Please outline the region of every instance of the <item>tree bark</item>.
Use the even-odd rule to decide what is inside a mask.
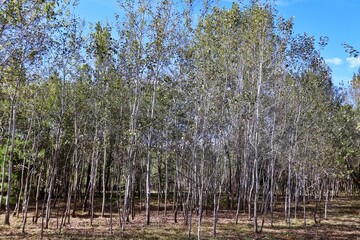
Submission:
[[[11,108],[12,112],[12,124],[11,143],[11,147],[9,160],[8,171],[8,182],[7,191],[6,202],[5,204],[6,208],[4,224],[9,225],[10,225],[10,199],[11,191],[12,185],[11,187],[12,180],[13,162],[15,147],[15,141],[16,135],[15,137],[16,131],[16,104],[17,100],[16,99],[17,97],[15,93],[15,99],[12,101],[13,103]]]

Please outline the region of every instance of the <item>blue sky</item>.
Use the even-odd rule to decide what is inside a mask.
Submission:
[[[359,22],[360,0],[278,0],[278,10],[285,18],[294,17],[294,33],[302,33],[306,32],[311,35],[315,36],[318,40],[320,36],[325,36],[329,37],[329,45],[323,50],[322,55],[332,70],[333,82],[338,86],[342,80],[346,84],[351,80],[354,72],[357,72],[360,65],[360,59],[349,58],[342,45],[345,42],[353,46],[357,49],[360,49],[360,37]]]
[[[360,0],[277,0],[277,6],[279,13],[286,18],[294,17],[294,33],[307,33],[314,36],[317,40],[321,36],[325,36],[329,37],[329,45],[323,50],[322,55],[332,70],[333,81],[335,85],[339,85],[342,81],[346,86],[351,79],[354,72],[357,72],[360,65],[360,58],[350,58],[343,48],[342,43],[346,42],[360,50],[360,37],[359,22]],[[81,0],[77,8],[76,12],[88,22],[103,21],[115,22],[114,13],[119,13],[120,9],[115,0]],[[231,6],[232,0],[224,0],[219,3],[225,6]]]

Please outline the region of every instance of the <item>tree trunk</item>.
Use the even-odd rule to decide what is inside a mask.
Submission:
[[[21,169],[21,174],[20,187],[19,194],[18,194],[16,206],[14,210],[13,216],[18,216],[22,198],[23,190],[23,188],[24,190],[24,195],[27,190],[26,188],[24,189],[24,182],[25,169],[26,157],[26,144],[24,144],[23,151],[23,155],[24,155],[22,164]],[[30,120],[30,125],[26,135],[25,142],[27,142],[29,138],[30,134],[32,130],[33,119],[33,115]],[[32,153],[34,150],[34,142],[33,144]],[[26,199],[23,200],[26,201]],[[29,171],[29,168],[28,169]]]
[[[164,215],[165,217],[167,213],[167,209],[168,193],[168,184],[169,180],[168,173],[168,156],[165,156],[165,183],[164,200]]]
[[[7,188],[6,205],[5,203],[6,208],[4,224],[9,225],[10,225],[10,201],[12,177],[13,160],[14,156],[15,146],[16,123],[16,103],[17,101],[16,98],[14,104],[12,104],[12,124],[11,143],[11,147],[9,160],[8,171],[8,184]]]
[[[94,132],[93,148],[91,158],[91,165],[90,184],[89,186],[90,190],[90,195],[89,193],[90,199],[90,212],[89,210],[90,218],[90,223],[92,226],[94,215],[94,203],[95,193],[97,174],[98,170],[99,152],[99,144],[98,135],[98,122],[96,119],[95,134]]]
[[[328,205],[329,203],[329,193],[330,195],[329,188],[329,181],[327,178],[326,183],[325,203],[324,214],[324,219],[327,220]]]
[[[39,206],[40,192],[41,182],[42,172],[43,170],[41,165],[43,165],[43,161],[40,166],[39,174],[38,177],[36,190],[35,205],[35,212],[33,218],[33,223],[37,223],[39,214]]]
[[[103,194],[102,203],[101,217],[104,217],[105,208],[106,192],[106,171],[107,153],[107,147],[108,141],[107,143],[108,134],[106,120],[105,118],[105,129],[104,134],[103,159],[103,165],[102,182],[102,190]]]
[[[150,124],[148,136],[148,149],[146,165],[146,224],[150,226],[150,204],[151,198],[150,200],[151,188],[151,164],[152,156],[151,158],[152,138],[153,126],[154,114],[156,98],[157,88],[157,79],[155,79],[154,82],[152,99],[151,103],[150,116]]]
[[[28,207],[29,205],[30,198],[32,185],[33,173],[34,173],[32,168],[30,175],[29,177],[28,175],[29,180],[26,181],[26,187],[24,195],[24,203],[23,218],[22,229],[22,233],[25,233],[25,226],[27,222]]]
[[[113,178],[111,178],[110,183],[110,224],[109,222],[110,228],[110,233],[112,236],[113,232],[113,209],[112,211],[113,207],[112,201],[113,197]]]
[[[217,195],[218,182],[219,168],[219,156],[216,157],[215,168],[215,173],[213,187],[213,192],[214,190],[213,197],[213,232],[213,236],[215,239],[217,232],[217,231],[218,213]]]
[[[8,134],[6,146],[5,152],[2,165],[2,176],[1,180],[0,199],[0,211],[2,207],[3,196],[4,194],[5,175],[5,171],[7,159],[10,143],[10,138],[11,134],[10,133],[12,129],[12,125],[13,117],[12,119],[13,109],[13,102],[14,100],[11,101],[11,106],[9,119],[8,126]]]

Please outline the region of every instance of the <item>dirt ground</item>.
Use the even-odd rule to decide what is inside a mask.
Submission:
[[[263,231],[257,234],[253,233],[253,222],[247,220],[247,215],[242,212],[239,219],[239,223],[235,225],[235,210],[220,210],[219,215],[219,221],[217,227],[217,238],[212,238],[213,226],[213,217],[211,211],[204,215],[201,231],[203,239],[360,239],[360,197],[340,197],[330,203],[328,213],[328,219],[321,219],[320,224],[314,224],[311,206],[308,206],[307,226],[303,224],[302,208],[298,209],[297,220],[292,215],[291,228],[287,227],[284,218],[281,206],[278,206],[277,211],[274,216],[274,226],[270,227],[270,218],[269,214],[267,215]],[[118,218],[115,212],[113,216],[113,234],[110,233],[110,220],[109,215],[100,218],[98,211],[91,227],[90,220],[86,213],[79,211],[76,218],[71,218],[70,224],[64,225],[60,231],[58,221],[62,221],[54,215],[51,219],[49,228],[44,230],[43,239],[120,239],[121,237]],[[174,223],[174,213],[170,210],[165,217],[162,210],[158,214],[156,210],[152,212],[150,227],[145,225],[145,211],[141,212],[137,211],[135,218],[126,224],[123,239],[188,239],[188,226],[185,226],[183,217],[181,213],[178,214],[178,223]],[[3,225],[4,213],[0,213],[0,239],[39,239],[41,230],[41,218],[38,224],[34,224],[30,221],[34,213],[30,211],[24,235],[21,230],[22,217],[10,217],[11,226]],[[197,218],[195,213],[192,223],[192,239],[197,239]],[[261,217],[258,222],[261,223]]]

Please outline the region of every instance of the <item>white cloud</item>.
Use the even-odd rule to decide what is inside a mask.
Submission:
[[[349,64],[349,67],[352,68],[360,67],[360,57],[354,58],[356,57],[350,57],[346,59]]]
[[[330,59],[325,59],[325,62],[328,64],[341,65],[343,61],[341,60],[343,59],[337,58],[328,58]]]

